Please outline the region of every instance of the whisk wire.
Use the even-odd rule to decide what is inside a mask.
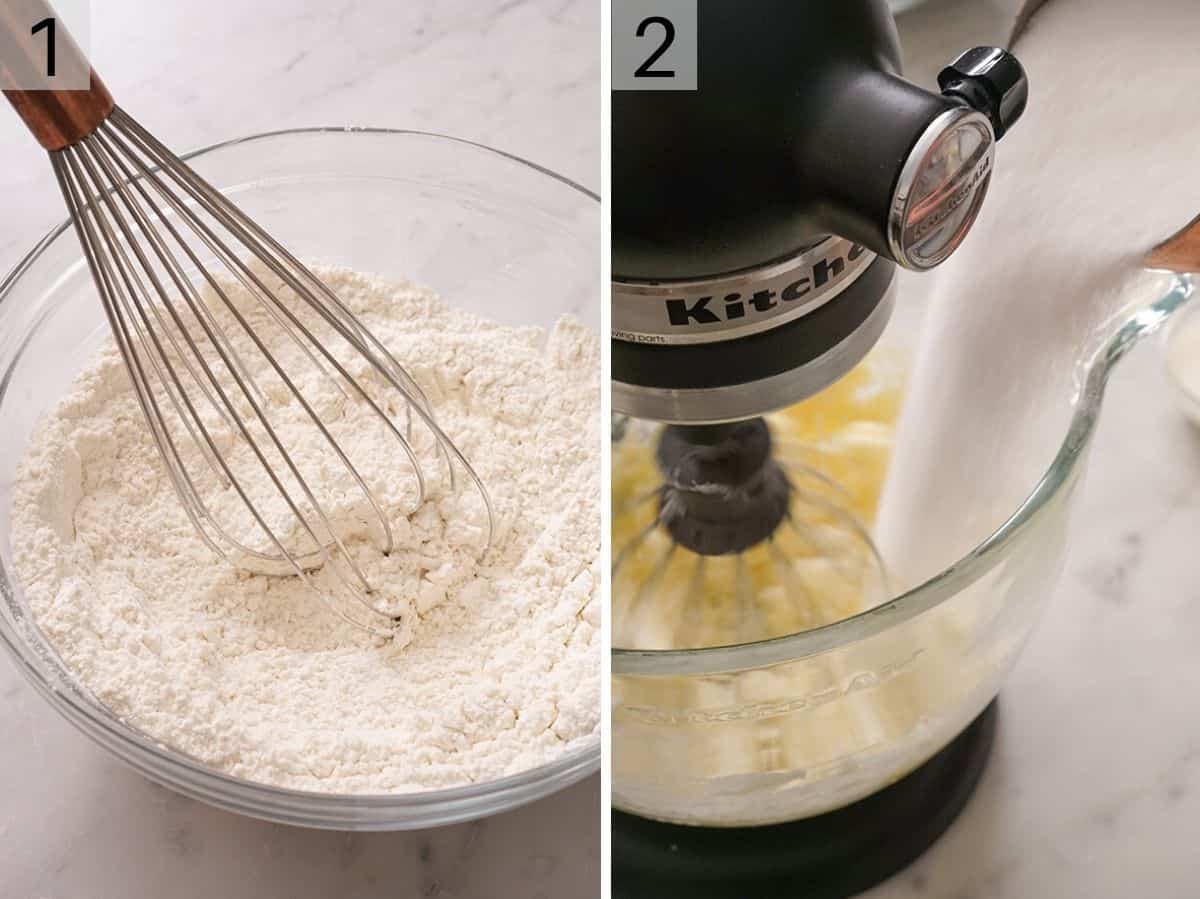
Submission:
[[[188,281],[172,266],[169,254],[122,186],[117,184],[117,193],[131,214],[137,220],[159,260],[175,280],[192,313],[278,449],[285,462],[310,498],[310,492],[259,405],[231,362],[227,347],[221,344],[210,324],[197,310],[197,298]],[[131,243],[132,248],[147,276],[159,291],[161,299],[177,328],[189,345],[208,379],[278,491],[318,546],[324,547],[286,490],[247,427],[237,415],[230,398],[191,338],[175,304],[164,290],[148,259],[137,243]],[[151,325],[143,304],[134,299],[134,292],[130,289],[117,294],[126,312],[132,307],[141,319],[141,326],[147,329],[155,348],[174,384],[179,390],[193,420],[197,422],[208,446],[259,525],[281,552],[281,557],[287,555],[282,543],[255,508],[239,481],[220,455],[211,436],[179,381],[178,374]],[[83,182],[82,168],[90,176],[97,200],[107,209],[111,222],[103,215],[99,204],[91,204],[86,212],[100,228],[111,248],[119,245],[110,228],[113,224],[125,234],[130,234],[128,224],[113,200],[112,191],[103,191],[103,183],[91,159],[72,148],[67,153],[68,164],[77,182]],[[233,544],[244,551],[256,552],[229,537]],[[130,288],[130,273],[122,271],[126,286]],[[191,498],[198,494],[189,476]],[[113,252],[116,259],[127,259],[124,252]],[[139,364],[138,372],[143,378],[146,372]],[[153,409],[161,415],[156,402]]]
[[[488,534],[484,547],[489,546],[495,530],[495,515],[490,499],[480,477],[459,449],[434,420],[424,392],[393,355],[357,318],[354,314],[328,286],[275,239],[194,172],[182,166],[162,166],[163,171],[192,197],[207,204],[210,211],[282,279],[366,358],[381,376],[411,401],[414,395],[422,401],[413,404],[420,418],[436,437],[438,447],[446,462],[453,492],[456,488],[456,469],[450,461],[451,455],[460,464],[484,499],[488,521]],[[170,151],[117,106],[109,120],[124,127],[126,133],[149,157],[157,154],[171,158]],[[311,295],[312,290],[321,295],[322,303]],[[308,288],[301,284],[297,276],[307,282]],[[267,252],[268,247],[278,258]]]
[[[117,270],[125,284],[125,291],[137,293],[151,310],[159,326],[158,332],[147,331],[125,303],[125,293],[119,290],[114,291],[122,305],[117,308],[126,312],[146,359],[153,368],[159,382],[194,443],[200,447],[211,469],[225,487],[230,486],[209,446],[201,440],[192,421],[183,408],[178,379],[169,377],[164,371],[157,355],[150,351],[151,334],[160,333],[165,336],[175,352],[175,358],[180,361],[210,404],[224,419],[231,430],[236,427],[226,411],[213,398],[164,320],[157,304],[151,303],[144,282],[128,259],[123,242],[114,239],[107,221],[101,216],[95,219],[115,253]],[[108,272],[114,287],[119,285]]]
[[[172,383],[179,391],[179,400],[186,406],[211,454],[255,520],[293,570],[344,621],[382,637],[387,632],[348,615],[331,604],[261,516],[243,486],[219,453],[212,437],[180,382],[170,359],[147,317],[145,304],[135,299],[134,282],[145,288],[112,230],[114,224],[128,235],[128,224],[113,202],[112,192],[94,194],[91,202],[80,201],[80,192],[86,193],[85,169],[94,179],[93,186],[99,186],[97,171],[70,149],[63,153],[71,187],[63,187],[70,207],[79,213],[76,219],[84,233],[90,265],[95,262],[106,311],[133,377],[136,394],[190,521],[209,547],[227,559],[229,554],[209,535],[206,524],[228,543],[249,554],[264,556],[237,541],[217,523],[187,470],[153,392],[141,355],[137,353],[130,331],[131,324],[138,330],[147,357],[161,373],[164,365],[170,377],[159,382],[170,397]],[[127,242],[139,259],[148,278],[162,291],[150,263],[136,243]],[[125,287],[114,276],[109,257],[95,251],[98,244],[115,249],[112,256]],[[188,333],[168,297],[159,293],[185,337]],[[214,376],[213,384],[232,414],[232,406]],[[356,598],[357,594],[335,565],[330,567]],[[318,550],[328,564],[332,562],[323,544],[317,541]],[[212,373],[202,356],[199,362],[211,378]],[[112,223],[102,214],[101,203],[108,209]],[[158,360],[144,339],[148,337],[157,352]],[[364,605],[379,616],[388,617],[363,601]],[[96,227],[102,232],[103,244],[97,239]],[[257,448],[247,431],[244,436]]]
[[[270,299],[271,295],[242,263],[240,259],[225,248],[201,219],[167,189],[158,177],[154,168],[147,168],[128,146],[117,146],[118,138],[110,134],[108,127],[102,126],[95,135],[96,141],[115,164],[119,166],[125,178],[140,188],[135,176],[151,184],[156,191],[213,255],[217,257],[246,291],[256,297],[275,323],[344,398],[349,399],[341,382],[332,376],[321,361],[287,323]],[[209,274],[190,247],[185,243],[181,245],[193,263],[202,272],[212,289],[219,291],[221,286]],[[137,173],[133,172],[121,159],[121,151],[133,160]]]
[[[193,171],[185,167],[162,163],[173,159],[174,154],[117,106],[109,121],[122,128],[121,136],[127,138],[158,165],[161,170],[194,200],[205,204],[207,210],[261,260],[367,360],[376,370],[411,402],[416,396],[421,402],[413,403],[424,423],[436,436],[439,449],[443,454],[452,453],[487,499],[481,480],[462,454],[442,431],[433,419],[425,393],[381,342],[361,323],[350,309],[314,274],[271,236]],[[494,525],[493,511],[488,499],[489,532]],[[454,478],[454,470],[445,454],[450,476]],[[321,295],[322,302],[312,295],[314,290]]]
[[[486,489],[474,468],[433,418],[426,395],[415,381],[384,346],[322,281],[265,231],[193,171],[181,165],[170,165],[173,154],[118,107],[102,129],[117,137],[113,124],[121,128],[118,138],[130,141],[125,146],[130,157],[138,161],[130,146],[135,146],[153,162],[141,168],[143,175],[176,204],[178,200],[161,183],[156,174],[161,171],[197,202],[269,268],[366,360],[389,386],[401,393],[434,436],[437,448],[446,463],[452,493],[457,489],[456,472],[451,456],[464,468],[484,502],[487,521],[484,551],[490,546],[495,530],[495,512]],[[383,419],[390,421],[321,343],[313,342],[316,347]],[[234,260],[244,275],[256,282],[261,293],[271,300],[298,327],[303,327],[290,311],[239,261]]]
[[[424,391],[390,352],[357,318],[338,296],[288,250],[193,171],[189,169],[181,170],[171,166],[162,166],[164,171],[195,199],[203,199],[222,212],[269,248],[323,296],[330,308],[320,308],[322,314],[332,310],[340,316],[344,325],[353,330],[361,341],[371,345],[409,392],[420,398],[427,411],[430,405]],[[174,158],[172,152],[119,107],[115,107],[110,121],[122,128],[125,135],[141,149],[149,158],[158,160]],[[303,288],[295,283],[288,283],[299,295],[304,296]],[[282,278],[288,279],[289,273],[282,269],[275,272]]]
[[[679,476],[677,468],[663,463],[692,437],[687,433],[671,435],[677,443],[667,442],[668,430],[645,429],[631,438],[632,426],[627,422],[620,432],[626,439],[643,441],[652,459],[639,458],[640,445],[632,444],[629,461],[640,472],[651,459],[657,466],[658,485],[631,489],[631,496],[614,507],[614,521],[624,518],[632,535],[618,538],[612,570],[615,598],[614,637],[631,647],[644,647],[659,639],[656,627],[638,627],[653,614],[671,622],[670,646],[681,649],[732,641],[750,642],[821,624],[820,606],[827,598],[842,607],[854,602],[869,606],[888,593],[887,570],[868,529],[854,512],[852,491],[827,473],[785,454],[773,453],[758,463],[763,471],[768,462],[779,475],[774,482],[720,478],[721,472],[701,478]],[[774,511],[778,494],[767,488],[784,490],[782,514],[763,537],[742,542],[710,539],[730,522],[743,531],[757,527],[761,518]],[[747,437],[720,460],[724,462],[753,446]],[[668,584],[665,572],[677,548],[683,555]],[[717,628],[701,628],[706,603]],[[642,505],[657,498],[653,515],[647,515]],[[662,540],[671,541],[664,556],[657,547]],[[791,443],[792,447],[816,451],[816,447]],[[686,516],[686,528],[675,527]],[[678,542],[681,535],[695,543]],[[745,514],[748,507],[760,518]]]
[[[165,426],[165,418],[161,413],[138,354],[134,350],[122,304],[114,299],[120,295],[114,275],[99,248],[101,241],[97,238],[92,221],[87,214],[89,205],[84,199],[78,179],[78,171],[66,151],[62,154],[52,156],[53,167],[69,209],[87,261],[100,294],[103,308],[133,384],[136,397],[178,494],[183,498],[183,508],[205,543],[217,553],[224,555],[224,551],[208,533],[189,501],[193,491],[191,481]]]
[[[117,181],[118,191],[144,228],[153,227],[136,210],[125,183],[131,183],[142,198],[159,216],[163,227],[175,240],[188,258],[202,270],[209,285],[310,418],[326,441],[351,473],[383,526],[387,539],[387,552],[391,551],[393,544],[390,525],[361,476],[340,445],[255,330],[248,323],[212,275],[200,266],[200,260],[159,208],[152,205],[149,197],[138,181],[119,181],[116,173],[105,165],[108,176]],[[322,524],[329,533],[364,590],[370,592],[371,588],[360,566],[353,560],[341,539],[334,530],[327,514],[282,443],[261,406],[261,393],[259,403],[245,390],[246,385],[239,380],[238,385],[245,393],[258,418]],[[214,341],[217,335],[228,338],[223,330],[210,331],[206,326],[206,332],[223,358],[230,348]],[[192,288],[187,291],[188,304],[195,315],[204,304]],[[151,237],[161,258],[172,259],[157,239]],[[190,284],[179,269],[178,263],[173,263],[176,281]],[[311,528],[306,528],[310,536],[319,543]],[[185,337],[195,351],[195,346],[185,332]],[[200,319],[202,327],[209,318]],[[236,372],[231,368],[230,373],[236,377]]]
[[[221,246],[219,240],[203,221],[165,187],[155,173],[134,157],[139,178],[147,181],[209,249],[223,261],[234,276],[268,313],[286,335],[299,347],[343,397],[349,398],[338,380],[332,377],[298,334],[297,330],[326,357],[344,379],[379,416],[399,443],[411,465],[417,485],[416,497],[409,511],[415,511],[425,499],[427,489],[419,461],[409,442],[395,427],[390,418],[323,344],[262,282],[237,256]],[[391,525],[358,470],[272,354],[267,350],[256,331],[248,325],[217,280],[204,269],[195,253],[178,234],[162,210],[154,206],[139,182],[128,169],[122,166],[123,173],[143,195],[192,261],[204,274],[209,286],[254,342],[290,392],[302,405],[324,438],[345,465],[372,507],[385,535],[384,553],[390,553],[395,548]],[[406,396],[406,409],[413,401]]]

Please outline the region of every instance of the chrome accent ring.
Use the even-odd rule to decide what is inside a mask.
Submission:
[[[990,177],[995,151],[995,140],[992,125],[984,114],[965,106],[948,110],[935,117],[922,133],[909,153],[897,181],[889,208],[887,227],[888,248],[894,260],[906,268],[916,271],[927,271],[942,263],[955,251],[969,231],[986,191],[986,184],[974,190],[962,201],[974,203],[975,209],[958,239],[946,245],[935,255],[928,258],[919,258],[912,253],[912,247],[905,245],[904,233],[909,204],[918,178],[924,168],[927,156],[941,137],[953,128],[961,128],[969,123],[978,125],[985,129],[990,141],[984,156],[973,171],[973,180]]]

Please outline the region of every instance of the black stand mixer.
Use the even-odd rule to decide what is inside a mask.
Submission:
[[[942,71],[937,94],[902,80],[897,33],[885,0],[697,0],[697,90],[615,90],[612,99],[612,395],[615,414],[663,423],[654,457],[664,482],[653,498],[671,543],[701,557],[721,557],[769,540],[787,519],[793,480],[777,464],[764,414],[812,396],[848,373],[876,343],[889,320],[895,267],[928,271],[950,256],[970,231],[990,182],[995,144],[1025,109],[1026,81],[1017,59],[995,47],[969,49]],[[798,822],[750,828],[704,828],[658,822],[613,811],[613,895],[843,897],[867,888],[909,862],[938,837],[962,807],[982,770],[994,729],[994,705],[952,744],[904,780],[850,807]]]

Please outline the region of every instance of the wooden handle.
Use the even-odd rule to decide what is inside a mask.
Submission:
[[[94,71],[89,71],[89,85],[87,89],[63,90],[27,90],[16,87],[19,83],[4,60],[0,59],[0,88],[42,146],[51,151],[57,151],[76,143],[89,135],[106,119],[113,109],[113,99]],[[30,18],[43,12],[53,16],[53,10],[45,0],[31,0],[24,2],[0,1],[0,32],[6,33],[19,58],[8,63],[17,69],[32,61],[36,52],[29,28]],[[69,57],[75,60],[76,71],[82,74],[82,66],[86,65],[83,55],[65,28],[60,23],[57,37],[60,58]]]
[[[1145,268],[1165,270],[1181,274],[1200,272],[1200,215],[1178,232],[1148,252],[1144,258]]]
[[[3,92],[41,145],[50,151],[57,151],[74,144],[91,134],[110,114],[114,105],[113,98],[93,70],[89,89],[72,91],[56,90],[4,90]]]

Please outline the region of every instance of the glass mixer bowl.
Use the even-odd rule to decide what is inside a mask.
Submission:
[[[568,312],[598,331],[598,198],[568,180],[510,155],[465,141],[417,132],[338,128],[275,132],[221,144],[189,155],[191,164],[302,259],[413,281],[432,288],[457,305],[508,325],[548,326]],[[459,788],[395,795],[340,795],[275,788],[225,775],[158,743],[120,721],[75,680],[37,628],[12,569],[11,488],[33,426],[64,393],[75,374],[109,333],[74,232],[65,223],[45,237],[0,284],[0,641],[42,697],[81,731],[149,778],[188,795],[231,810],[286,823],[344,829],[373,830],[427,827],[476,818],[518,806],[574,783],[599,768],[600,738],[548,764],[502,779]]]
[[[901,779],[946,746],[992,701],[1033,627],[1061,568],[1071,498],[1081,477],[1108,376],[1121,357],[1139,339],[1155,330],[1192,295],[1191,279],[1147,273],[1127,308],[1136,309],[1089,347],[1075,374],[1075,395],[1045,398],[1061,406],[1062,424],[1049,469],[1044,452],[1031,454],[1041,467],[1025,482],[1037,485],[1024,498],[1001,498],[1003,524],[970,552],[918,586],[857,615],[804,632],[753,643],[697,649],[614,650],[612,660],[613,807],[653,819],[700,826],[749,826],[804,819],[849,805]],[[917,325],[910,304],[902,302],[883,342],[911,343]]]

